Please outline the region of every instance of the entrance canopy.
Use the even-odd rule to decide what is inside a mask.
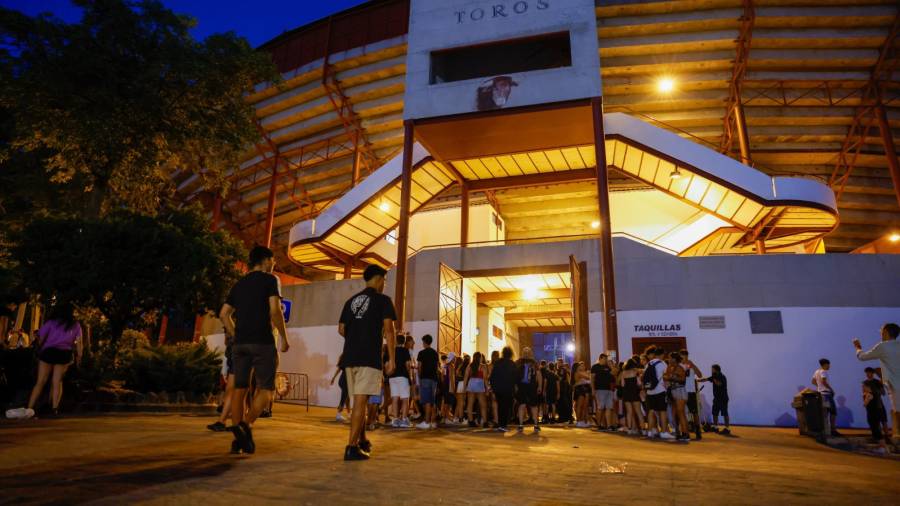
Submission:
[[[838,222],[835,198],[831,189],[816,180],[792,177],[772,177],[708,148],[623,113],[604,114],[605,146],[608,166],[642,184],[639,191],[614,192],[611,198],[611,230],[672,254],[683,256],[756,253],[760,247],[769,252],[786,251],[792,246],[812,242],[833,230]],[[413,160],[411,213],[418,210],[451,185],[463,183],[469,192],[596,180],[590,105],[575,104],[519,111],[509,110],[487,115],[451,117],[417,122]],[[296,224],[290,232],[290,257],[296,262],[323,270],[342,271],[345,264],[363,260],[389,266],[395,260],[370,251],[399,223],[401,154],[381,167],[316,218]]]

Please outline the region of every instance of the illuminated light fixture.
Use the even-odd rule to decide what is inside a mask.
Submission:
[[[673,179],[678,179],[682,177],[682,175],[677,167],[670,173],[670,178]]]
[[[534,286],[527,286],[522,291],[522,297],[526,300],[535,300],[543,298],[543,293],[538,287]]]
[[[567,351],[570,352],[574,352],[576,347],[575,348],[575,344],[573,342],[569,342],[566,347]]]
[[[674,90],[675,84],[674,80],[668,77],[664,77],[659,80],[657,84],[657,88],[660,93],[670,93]]]
[[[384,212],[388,212],[390,209],[390,204],[386,201],[382,200],[378,207],[379,207],[380,210]]]
[[[600,221],[594,220],[596,221],[592,221],[590,225],[592,229],[598,229],[600,226]]]
[[[893,233],[889,235],[888,239],[892,242],[896,242],[900,241],[900,233]]]

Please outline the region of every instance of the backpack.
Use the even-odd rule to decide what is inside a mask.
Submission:
[[[648,364],[642,376],[642,382],[645,390],[653,390],[658,386],[659,382],[655,366],[656,361],[653,361]]]

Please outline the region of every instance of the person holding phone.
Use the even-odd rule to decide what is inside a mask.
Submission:
[[[881,376],[884,380],[885,390],[888,395],[891,406],[891,414],[893,425],[892,439],[896,442],[900,439],[898,435],[898,426],[900,426],[900,416],[897,409],[897,391],[900,386],[900,341],[898,337],[900,333],[900,327],[895,323],[885,323],[881,329],[881,341],[868,351],[864,351],[858,338],[853,339],[853,344],[856,350],[857,357],[860,361],[879,360],[881,368]]]

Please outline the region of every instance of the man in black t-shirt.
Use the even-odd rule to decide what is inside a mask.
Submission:
[[[597,410],[597,422],[600,430],[613,430],[614,420],[614,397],[612,387],[615,381],[615,374],[606,354],[600,354],[598,360],[591,368],[591,375],[595,393],[595,399]]]
[[[232,446],[232,452],[255,453],[255,448],[250,427],[263,410],[268,407],[273,396],[278,359],[273,328],[278,331],[281,342],[280,351],[285,354],[289,348],[281,303],[280,285],[277,277],[272,274],[275,264],[273,251],[268,248],[257,246],[250,253],[249,261],[250,271],[233,286],[219,315],[227,335],[233,339],[232,360],[234,368],[234,388],[231,405],[233,425],[231,429],[235,437],[235,442]],[[254,373],[258,391],[244,416],[244,402],[249,384],[251,369]]]
[[[394,362],[396,365],[394,371],[388,375],[391,395],[391,407],[392,427],[397,428],[408,428],[411,426],[408,418],[410,394],[410,372],[411,356],[406,346],[406,336],[401,334],[396,337],[395,357]]]
[[[349,441],[344,454],[344,460],[367,460],[371,452],[371,442],[365,438],[365,420],[368,397],[380,395],[382,386],[382,362],[381,353],[383,340],[387,339],[388,361],[383,365],[385,374],[393,374],[395,366],[395,325],[396,315],[392,301],[388,296],[382,294],[386,272],[382,267],[371,265],[365,269],[363,276],[367,287],[347,300],[341,313],[338,331],[344,338],[343,358],[349,394],[353,404]]]
[[[419,364],[419,391],[420,399],[425,411],[425,417],[423,421],[416,426],[421,429],[430,429],[437,428],[436,418],[434,415],[435,393],[439,379],[439,373],[438,369],[439,359],[438,353],[431,347],[433,340],[431,335],[426,334],[422,337],[423,349],[417,354],[417,361]]]

